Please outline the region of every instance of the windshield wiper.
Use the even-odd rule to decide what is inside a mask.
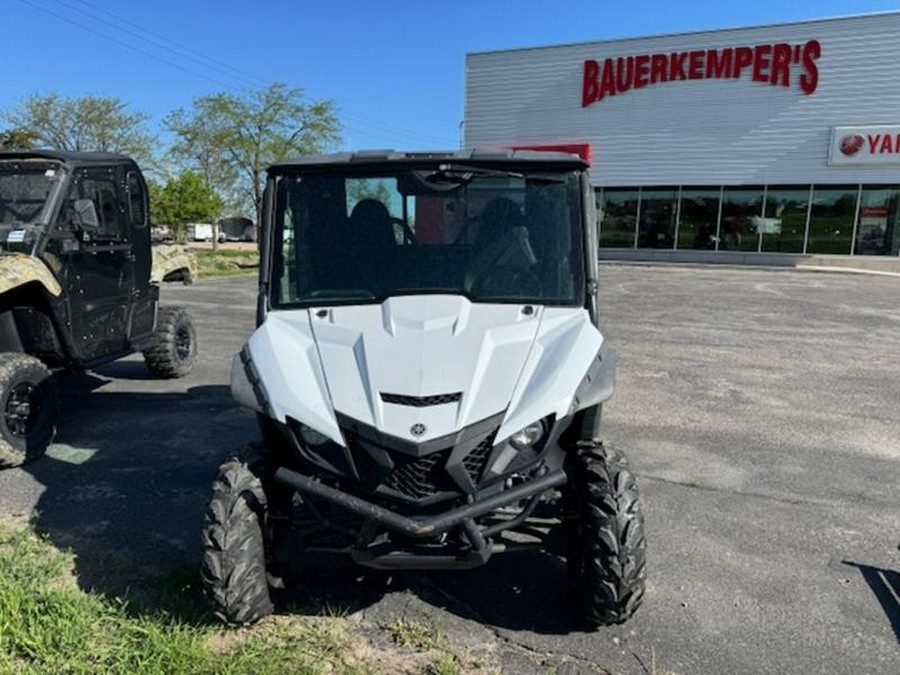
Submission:
[[[459,164],[440,164],[438,169],[427,176],[426,180],[431,183],[448,181],[462,183],[467,183],[476,177],[504,177],[522,179],[528,181],[550,183],[565,183],[565,177],[561,175],[549,174],[535,174]]]
[[[524,178],[523,173],[482,167],[476,167],[460,164],[440,164],[436,172],[429,175],[428,180],[439,177],[446,179],[451,179],[457,177],[464,177],[467,181],[476,176],[503,177]]]

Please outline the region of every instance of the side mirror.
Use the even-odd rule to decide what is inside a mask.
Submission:
[[[90,199],[76,199],[71,202],[72,216],[72,222],[76,227],[85,232],[96,232],[99,228],[99,219],[94,202]]]

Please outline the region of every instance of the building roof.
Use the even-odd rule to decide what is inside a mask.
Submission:
[[[674,38],[685,36],[709,36],[730,32],[806,25],[846,21],[856,19],[876,18],[900,14],[900,10],[886,10],[845,15],[760,24],[733,25],[716,28],[694,29],[690,30],[623,36],[608,36],[594,40],[583,40],[572,42],[481,50],[477,50],[467,53],[466,57],[518,52],[525,52],[566,47],[573,47],[658,39]]]

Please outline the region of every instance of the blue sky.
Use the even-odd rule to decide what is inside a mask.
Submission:
[[[151,126],[158,127],[166,114],[197,96],[223,90],[237,91],[280,81],[305,89],[308,99],[331,99],[337,104],[343,126],[343,148],[445,148],[458,146],[464,95],[464,57],[468,52],[742,26],[900,9],[900,3],[875,0],[815,0],[807,3],[788,0],[717,1],[581,0],[550,1],[460,0],[441,2],[394,0],[305,2],[301,0],[132,0],[0,0],[3,34],[0,79],[0,108],[9,107],[33,92],[78,96],[90,93],[118,96],[151,116]]]

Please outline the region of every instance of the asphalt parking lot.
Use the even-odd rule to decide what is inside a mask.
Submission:
[[[605,334],[620,354],[618,392],[605,412],[606,437],[628,453],[641,483],[648,531],[648,593],[643,607],[628,624],[585,633],[565,598],[564,566],[553,557],[534,554],[495,558],[485,567],[466,573],[421,573],[386,576],[324,565],[310,582],[310,594],[360,613],[362,625],[376,628],[396,615],[428,618],[451,638],[512,673],[652,672],[697,673],[900,673],[900,278],[777,270],[604,265],[600,275]],[[216,466],[236,447],[256,437],[253,416],[234,407],[227,388],[231,359],[253,327],[254,279],[235,278],[164,288],[164,301],[191,309],[202,341],[198,368],[184,381],[162,382],[148,378],[138,357],[107,365],[96,373],[62,376],[63,414],[56,442],[46,457],[24,468],[0,472],[0,516],[28,517],[56,543],[75,549],[82,584],[121,593],[124,568],[154,573],[198,561],[200,521]]]

